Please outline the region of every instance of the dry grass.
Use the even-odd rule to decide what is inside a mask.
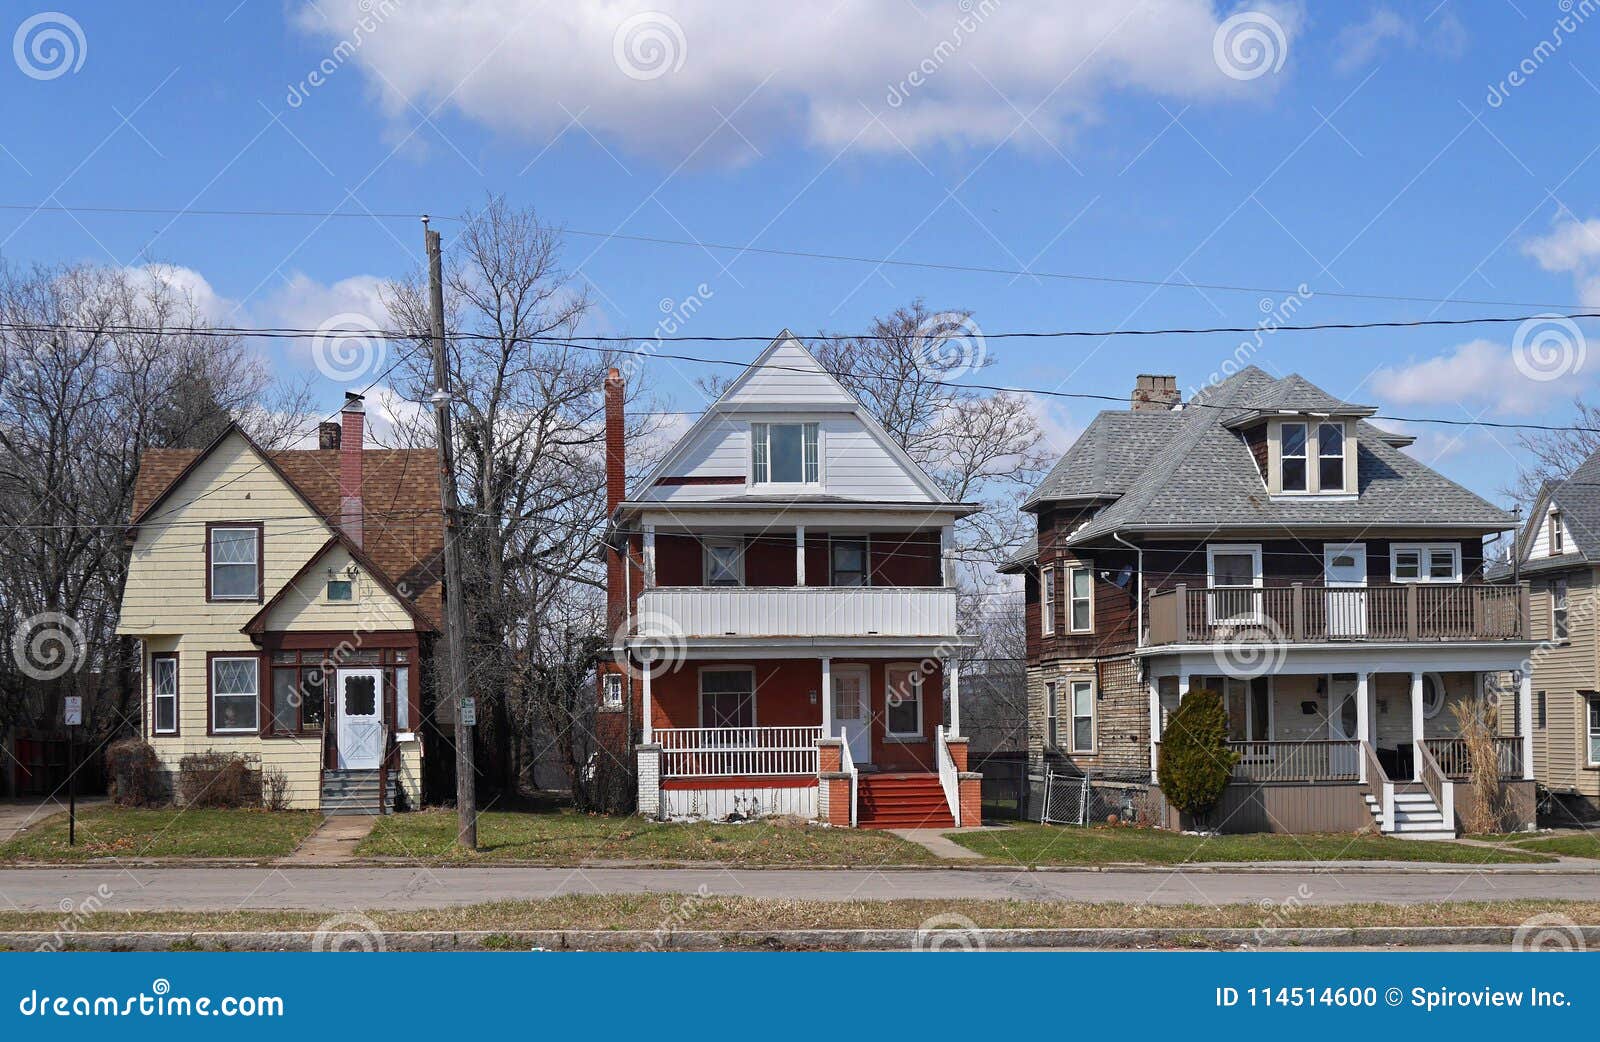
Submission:
[[[307,811],[276,812],[236,809],[157,809],[98,806],[78,813],[76,846],[69,846],[67,814],[54,815],[0,846],[0,861],[35,861],[72,862],[106,858],[270,858],[290,854],[323,820],[320,814]]]

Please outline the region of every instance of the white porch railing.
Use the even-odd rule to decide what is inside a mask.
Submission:
[[[865,588],[821,587],[655,587],[641,592],[636,617],[635,638],[673,641],[689,637],[953,637],[956,633],[956,590],[942,587],[883,587]]]
[[[821,726],[783,726],[779,727],[711,728],[667,728],[654,730],[654,740],[662,746],[662,778],[677,778],[795,775],[816,775],[819,768],[817,743],[823,734]]]
[[[946,741],[946,729],[942,726],[935,728],[936,739],[935,750],[939,779],[953,820],[958,827],[962,825],[959,800],[959,780],[957,770]]]
[[[858,794],[859,772],[854,763],[847,739],[841,743],[841,771],[849,775],[850,807],[849,823],[852,828],[858,827]]]

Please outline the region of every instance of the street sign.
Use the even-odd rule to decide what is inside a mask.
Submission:
[[[64,723],[69,726],[77,726],[82,724],[82,696],[64,696]]]
[[[470,696],[462,697],[461,710],[461,723],[465,726],[476,726],[476,711],[475,698]]]

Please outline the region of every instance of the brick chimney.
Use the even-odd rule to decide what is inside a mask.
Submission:
[[[1179,404],[1180,398],[1175,375],[1161,375],[1139,374],[1136,379],[1136,384],[1131,396],[1131,410],[1136,411],[1169,411]]]
[[[339,472],[340,526],[345,535],[360,548],[363,543],[362,531],[364,514],[362,497],[364,461],[364,404],[361,396],[347,391],[346,401],[341,411],[342,426],[335,441],[340,453]]]
[[[604,387],[606,491],[607,512],[610,517],[625,497],[626,467],[624,429],[624,388],[620,371],[614,367],[608,371]],[[625,617],[626,583],[623,552],[613,544],[606,551],[608,628],[614,633]],[[632,539],[624,536],[622,546],[631,546]]]
[[[321,422],[318,429],[319,437],[319,450],[336,450],[340,448],[342,427],[338,422]]]

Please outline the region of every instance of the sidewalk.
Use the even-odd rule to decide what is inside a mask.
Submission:
[[[358,844],[369,835],[378,819],[375,815],[331,815],[325,818],[321,826],[307,837],[295,851],[274,863],[285,866],[330,865],[355,861],[355,850]]]

